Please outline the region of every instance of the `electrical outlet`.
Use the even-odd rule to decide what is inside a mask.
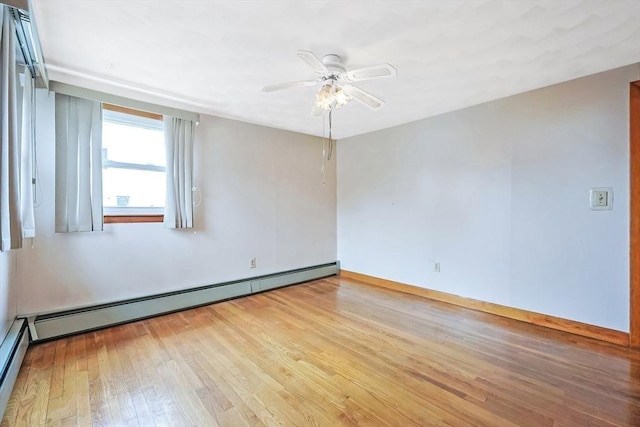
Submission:
[[[613,188],[609,187],[599,187],[597,188],[590,188],[590,204],[591,210],[613,210]]]
[[[252,258],[250,261],[250,268],[256,268],[256,258]]]
[[[608,193],[605,191],[594,191],[593,194],[593,198],[592,205],[595,207],[606,207],[608,204]]]
[[[439,273],[440,271],[440,264],[441,263],[438,262],[434,263],[434,270],[432,271]]]

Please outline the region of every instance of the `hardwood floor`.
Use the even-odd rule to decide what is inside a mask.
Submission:
[[[246,425],[327,426],[339,425],[564,426],[640,426],[640,355],[638,351],[416,297],[336,277],[31,346],[27,354],[1,426],[140,426],[242,426]]]

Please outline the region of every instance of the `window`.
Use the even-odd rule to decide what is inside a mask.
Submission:
[[[166,168],[164,137],[162,116],[103,103],[103,133],[102,150],[103,172],[103,200],[105,223],[124,222],[162,222],[165,202]]]

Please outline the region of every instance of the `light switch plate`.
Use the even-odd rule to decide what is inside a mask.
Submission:
[[[613,206],[613,187],[598,187],[596,188],[590,188],[590,202],[591,210],[612,210]]]

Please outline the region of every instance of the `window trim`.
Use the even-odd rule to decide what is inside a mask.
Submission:
[[[147,214],[139,215],[126,215],[106,214],[102,216],[105,224],[126,223],[160,223],[164,221],[164,214],[157,214],[151,215]]]
[[[164,214],[160,214],[140,211],[149,208],[141,208],[138,212],[124,213],[121,208],[110,208],[108,213],[103,213],[103,221],[105,224],[128,223],[160,223],[164,221]],[[146,111],[139,110],[117,105],[106,103],[102,103],[103,109],[146,118],[163,121],[163,115]],[[157,166],[147,166],[152,170],[156,170]],[[130,209],[135,212],[135,206]],[[122,166],[127,164],[118,165],[116,166]],[[121,163],[119,162],[112,162],[113,163]],[[135,169],[139,169],[137,166]]]
[[[164,213],[164,207],[144,207],[129,206],[125,207],[103,207],[104,215],[113,216],[139,216],[156,215],[160,215]]]
[[[106,103],[102,103],[103,109],[111,111],[143,117],[156,120],[163,121],[163,115],[155,113],[144,111],[122,106]]]

